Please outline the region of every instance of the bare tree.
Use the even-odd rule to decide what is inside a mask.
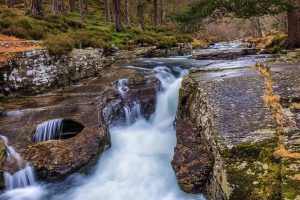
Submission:
[[[115,29],[117,32],[121,32],[122,28],[121,15],[121,4],[120,0],[113,0],[114,8],[115,24]]]
[[[104,0],[105,8],[105,20],[106,22],[110,22],[111,20],[110,4],[110,1],[108,0]]]
[[[130,11],[129,13],[130,7],[130,1],[129,0],[125,0],[125,22],[126,24],[130,24]]]
[[[158,4],[157,0],[153,0],[153,22],[154,26],[157,26],[158,24]]]
[[[253,34],[251,34],[255,37],[261,37],[259,38],[263,37],[263,34],[261,26],[260,18],[258,17],[253,17],[251,18],[250,19],[251,25]]]
[[[69,0],[69,10],[70,12],[74,12],[75,11],[76,1],[74,0]]]
[[[163,20],[164,22],[163,17],[164,19],[164,13],[163,0],[160,0],[160,24],[163,25]]]
[[[52,14],[63,14],[64,12],[64,0],[52,0]]]
[[[138,0],[137,5],[137,13],[138,25],[139,29],[144,30],[144,15],[145,1],[141,0]]]
[[[42,0],[31,0],[30,3],[29,8],[28,6],[28,10],[26,14],[27,15],[36,15],[43,16],[45,15],[44,10],[44,1]]]
[[[6,4],[8,8],[13,8],[14,6],[14,0],[6,0]]]
[[[79,0],[80,6],[80,16],[81,20],[85,19],[86,15],[87,15],[88,9],[87,0]]]

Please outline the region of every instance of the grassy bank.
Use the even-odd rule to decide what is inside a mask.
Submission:
[[[175,27],[165,26],[156,27],[156,28],[148,26],[144,31],[134,27],[134,23],[132,26],[124,26],[122,32],[118,33],[114,31],[114,27],[113,23],[107,23],[102,20],[101,6],[92,1],[89,12],[85,20],[81,20],[78,12],[71,13],[67,13],[61,16],[57,15],[48,15],[44,17],[33,17],[25,16],[21,9],[16,8],[12,9],[5,8],[2,4],[0,8],[0,33],[11,36],[24,39],[43,40],[46,47],[54,54],[60,54],[65,53],[74,48],[99,47],[108,48],[115,46],[124,49],[128,49],[139,46],[143,46],[156,45],[162,48],[177,46],[179,43],[192,42],[193,38],[189,35],[180,33]]]

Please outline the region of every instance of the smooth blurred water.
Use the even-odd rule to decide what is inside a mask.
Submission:
[[[174,148],[176,144],[176,136],[173,124],[177,109],[178,99],[178,95],[182,80],[182,75],[186,73],[186,70],[179,70],[179,76],[174,76],[171,70],[166,67],[160,67],[153,69],[162,83],[162,91],[158,94],[156,111],[149,121],[145,120],[140,114],[140,109],[135,109],[136,103],[132,108],[127,110],[135,113],[127,113],[134,115],[130,122],[124,127],[115,127],[111,129],[111,133],[112,147],[104,153],[94,170],[89,176],[74,175],[62,183],[41,185],[36,187],[31,187],[20,190],[15,190],[7,192],[0,197],[1,199],[20,200],[40,200],[44,199],[59,200],[100,200],[98,199],[110,200],[197,200],[205,199],[202,195],[192,195],[182,192],[179,187],[171,165],[171,161],[173,157]]]

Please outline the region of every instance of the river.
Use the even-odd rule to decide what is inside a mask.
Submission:
[[[127,109],[127,118],[133,119],[128,121],[126,126],[118,127],[112,127],[110,130],[112,143],[112,147],[105,152],[98,163],[88,175],[74,174],[69,177],[64,181],[59,183],[37,183],[29,187],[7,191],[0,196],[1,199],[18,200],[83,200],[97,200],[101,199],[106,200],[201,200],[205,199],[203,195],[193,195],[182,192],[179,187],[174,173],[171,164],[176,143],[176,134],[174,128],[174,121],[176,114],[178,102],[178,95],[183,76],[187,73],[189,68],[194,67],[202,67],[210,65],[218,66],[239,67],[247,65],[251,65],[265,58],[254,56],[243,57],[237,60],[199,60],[191,59],[187,56],[181,57],[160,58],[146,59],[140,59],[129,65],[127,64],[120,67],[134,68],[142,70],[152,70],[163,86],[157,97],[156,110],[149,120],[144,119],[140,113],[138,107]],[[225,48],[222,44],[219,48]]]

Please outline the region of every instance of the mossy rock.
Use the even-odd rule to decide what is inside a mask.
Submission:
[[[266,140],[266,141],[255,143],[242,143],[238,145],[227,151],[223,152],[223,156],[225,160],[225,168],[227,173],[228,181],[232,189],[232,192],[229,199],[234,200],[238,200],[242,199],[247,200],[259,199],[270,200],[277,200],[281,199],[281,164],[279,159],[274,156],[274,152],[277,145],[277,138]]]

